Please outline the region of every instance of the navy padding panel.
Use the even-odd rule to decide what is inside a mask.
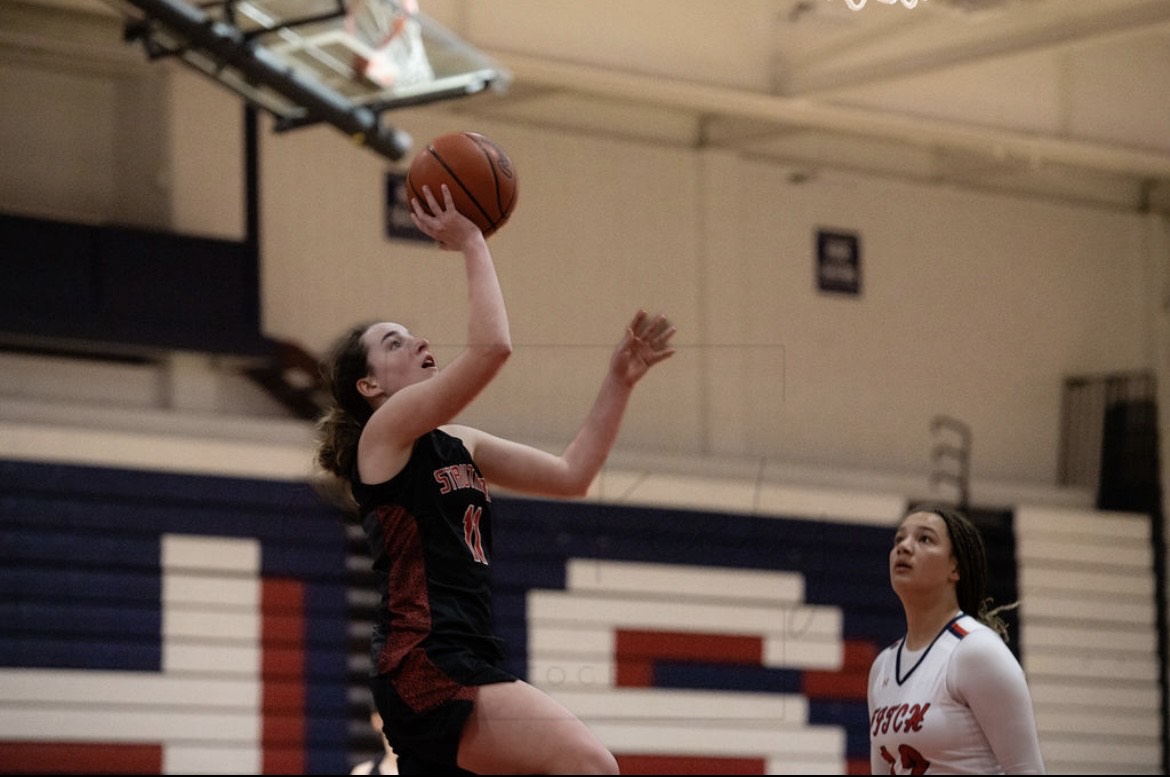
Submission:
[[[161,671],[163,637],[161,544],[164,534],[249,539],[258,543],[261,576],[269,580],[287,580],[299,584],[303,593],[303,631],[264,635],[273,646],[294,645],[304,647],[305,755],[308,773],[340,773],[347,763],[349,708],[348,694],[349,632],[345,525],[343,518],[304,482],[263,480],[2,460],[0,469],[0,666],[21,669]],[[264,676],[263,681],[287,682],[290,678]]]

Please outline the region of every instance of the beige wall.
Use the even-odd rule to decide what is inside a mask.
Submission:
[[[973,498],[1022,506],[1026,520],[1025,587],[1029,600],[1067,581],[1110,540],[1093,514],[1053,512],[1045,505],[1082,499],[1055,489],[1061,382],[1068,375],[1139,369],[1167,372],[1164,288],[1170,244],[1165,220],[1153,216],[838,174],[797,182],[785,167],[731,155],[511,124],[464,124],[458,104],[386,115],[420,142],[451,129],[473,128],[495,137],[515,158],[521,181],[518,210],[492,244],[509,304],[517,357],[466,418],[496,432],[555,446],[566,443],[586,410],[621,326],[637,306],[666,309],[680,326],[678,355],[648,378],[635,400],[613,461],[593,492],[597,499],[892,521],[902,500],[928,491],[931,417],[944,412],[973,426]],[[120,66],[109,71],[51,70],[7,64],[0,71],[0,210],[162,226],[196,234],[235,238],[243,235],[242,110],[238,101],[185,71]],[[428,335],[447,359],[463,339],[464,290],[458,257],[382,237],[383,175],[395,167],[325,126],[279,134],[261,122],[262,283],[264,333],[319,350],[349,322],[371,316],[394,318]],[[163,374],[5,357],[0,372],[0,456],[281,478],[298,477],[307,467],[310,448],[305,425],[276,419],[244,388],[201,378],[173,365]],[[1097,723],[1059,706],[1087,660],[1107,678],[1118,662],[1064,655],[1069,623],[1091,632],[1101,610],[1115,609],[1090,579],[1090,604],[1055,595],[1049,621],[1035,620],[1054,647],[1036,669],[1055,689],[1045,726],[1063,738],[1070,767],[1085,759],[1076,749],[1084,727]],[[812,240],[817,225],[856,230],[864,249],[864,293],[854,300],[820,295],[814,290]],[[205,392],[176,417],[173,378],[177,369]],[[1136,559],[1116,576],[1146,565],[1140,526],[1126,538]],[[1149,623],[1126,651],[1149,658]],[[1141,764],[1157,761],[1151,733]],[[1149,667],[1123,655],[1121,665]]]
[[[508,301],[518,356],[466,418],[501,433],[557,445],[569,440],[590,401],[608,354],[628,316],[639,306],[667,311],[679,324],[678,356],[650,377],[636,398],[619,445],[627,450],[927,476],[931,446],[930,418],[942,412],[973,427],[973,480],[1055,485],[1061,381],[1069,375],[1152,368],[1158,315],[1151,278],[1165,260],[1165,224],[1151,217],[1066,204],[828,173],[799,181],[784,167],[732,155],[479,120],[474,125],[507,147],[520,171],[520,201],[511,222],[491,241]],[[138,77],[119,71],[108,84],[89,75],[37,74],[41,99],[15,87],[19,73],[4,71],[2,137],[24,151],[0,180],[0,208],[118,220],[129,211],[193,234],[239,238],[243,232],[243,111],[238,100],[190,71],[150,65],[168,77],[164,88],[125,88]],[[396,166],[325,126],[276,133],[262,115],[260,171],[263,320],[265,334],[319,350],[349,322],[371,316],[397,319],[432,338],[442,359],[463,339],[465,293],[457,257],[383,237],[384,174]],[[815,290],[813,236],[818,225],[856,231],[863,243],[863,293],[858,299],[827,296]],[[441,132],[467,128],[457,103],[385,114],[420,143]],[[125,125],[128,111],[154,126],[169,153],[132,155],[114,128]],[[55,112],[89,113],[92,155],[75,159],[82,136],[75,122],[43,122],[45,94],[63,103]],[[160,186],[166,203],[140,182],[145,177]],[[118,165],[128,158],[138,168],[132,176]]]
[[[679,324],[679,353],[641,386],[616,452],[589,497],[609,502],[888,523],[906,499],[927,495],[932,416],[944,412],[973,426],[973,498],[1018,509],[1022,598],[1027,602],[1028,664],[1047,763],[1054,771],[1077,772],[1100,754],[1135,771],[1155,770],[1159,759],[1152,582],[1139,573],[1151,563],[1143,518],[1085,510],[1092,495],[1055,488],[1061,381],[1069,374],[1153,368],[1165,344],[1159,280],[1166,276],[1166,224],[1155,217],[834,174],[796,183],[787,169],[719,152],[702,152],[518,126],[476,123],[511,152],[521,177],[519,209],[492,244],[509,304],[517,353],[507,370],[468,413],[468,419],[494,431],[556,447],[568,441],[585,411],[625,318],[638,306],[666,309]],[[394,318],[432,337],[441,358],[452,355],[463,337],[465,294],[458,256],[382,237],[383,175],[394,167],[326,127],[277,134],[261,121],[262,280],[264,333],[320,350],[348,322],[374,315]],[[0,362],[0,457],[271,478],[302,478],[311,462],[310,428],[281,417],[222,362],[182,353],[163,365],[124,367],[8,354]],[[168,194],[160,205],[116,163],[128,153],[112,129],[85,165],[65,153],[80,138],[24,129],[10,113],[0,127],[33,157],[58,159],[37,167],[24,160],[0,177],[0,206],[110,220],[129,210],[187,233],[242,236],[242,113],[238,103],[185,72],[175,72],[167,90],[133,92],[166,120],[159,133],[172,153],[129,157]],[[864,291],[858,299],[823,296],[814,290],[812,239],[818,225],[857,231],[864,249]],[[417,140],[465,126],[454,106],[391,114]],[[96,95],[54,75],[57,96]],[[1116,545],[1109,563],[1087,573],[1104,542]],[[1102,621],[1123,637],[1096,644]],[[97,127],[125,121],[124,108],[114,108]],[[1100,706],[1109,706],[1109,732],[1100,731]]]
[[[494,137],[513,155],[520,177],[520,202],[508,226],[491,241],[509,304],[518,357],[469,414],[497,431],[556,442],[569,439],[592,396],[609,348],[629,314],[639,306],[665,309],[679,323],[679,355],[647,381],[630,416],[622,444],[637,449],[924,473],[929,466],[930,418],[941,412],[964,420],[974,428],[974,477],[1055,483],[1061,382],[1067,375],[1148,368],[1150,333],[1144,316],[1148,254],[1143,217],[1068,205],[830,174],[793,184],[788,170],[749,159],[481,121],[473,127]],[[348,322],[370,316],[397,319],[445,347],[463,338],[464,287],[456,257],[382,237],[383,175],[394,166],[325,127],[276,134],[262,130],[262,274],[266,333],[320,350]],[[815,291],[812,239],[818,225],[859,232],[864,252],[864,290],[860,298],[829,297]],[[436,133],[466,128],[455,106],[388,114],[421,143]],[[208,102],[172,106],[177,111],[236,110],[231,100],[208,94]],[[175,157],[191,158],[207,151],[177,147]]]

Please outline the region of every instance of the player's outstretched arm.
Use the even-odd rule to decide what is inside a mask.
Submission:
[[[616,440],[633,388],[651,368],[672,356],[675,351],[670,342],[677,329],[664,314],[650,315],[641,310],[636,313],[610,358],[608,369],[597,396],[578,433],[560,456],[465,427],[453,427],[453,433],[463,438],[472,451],[478,465],[488,481],[505,488],[534,494],[569,497],[583,496],[600,471]]]

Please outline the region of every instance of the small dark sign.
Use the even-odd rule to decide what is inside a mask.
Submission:
[[[391,239],[400,239],[424,242],[432,242],[431,238],[423,233],[415,227],[411,219],[409,201],[406,191],[406,173],[388,172],[386,178],[386,204],[385,208],[386,230],[386,236]]]
[[[855,295],[859,295],[861,290],[861,270],[860,239],[856,233],[834,230],[818,229],[816,235],[816,244],[817,250],[816,263],[817,283],[820,291]]]

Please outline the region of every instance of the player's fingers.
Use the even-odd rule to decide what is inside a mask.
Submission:
[[[412,215],[422,221],[429,221],[434,219],[433,212],[428,209],[419,198],[413,198],[411,202],[412,210]]]
[[[656,337],[669,329],[673,326],[665,314],[660,313],[654,319],[651,327]]]
[[[673,325],[668,324],[656,334],[653,341],[660,346],[665,346],[677,331]]]
[[[633,333],[637,333],[641,332],[647,315],[644,310],[638,310],[627,329]]]
[[[439,205],[434,192],[430,189],[429,185],[423,185],[423,193],[427,200],[433,214],[437,216],[440,211]],[[446,189],[445,185],[443,188]]]
[[[663,314],[659,314],[655,318],[648,320],[644,320],[641,335],[646,341],[656,341],[671,326],[669,321]]]

